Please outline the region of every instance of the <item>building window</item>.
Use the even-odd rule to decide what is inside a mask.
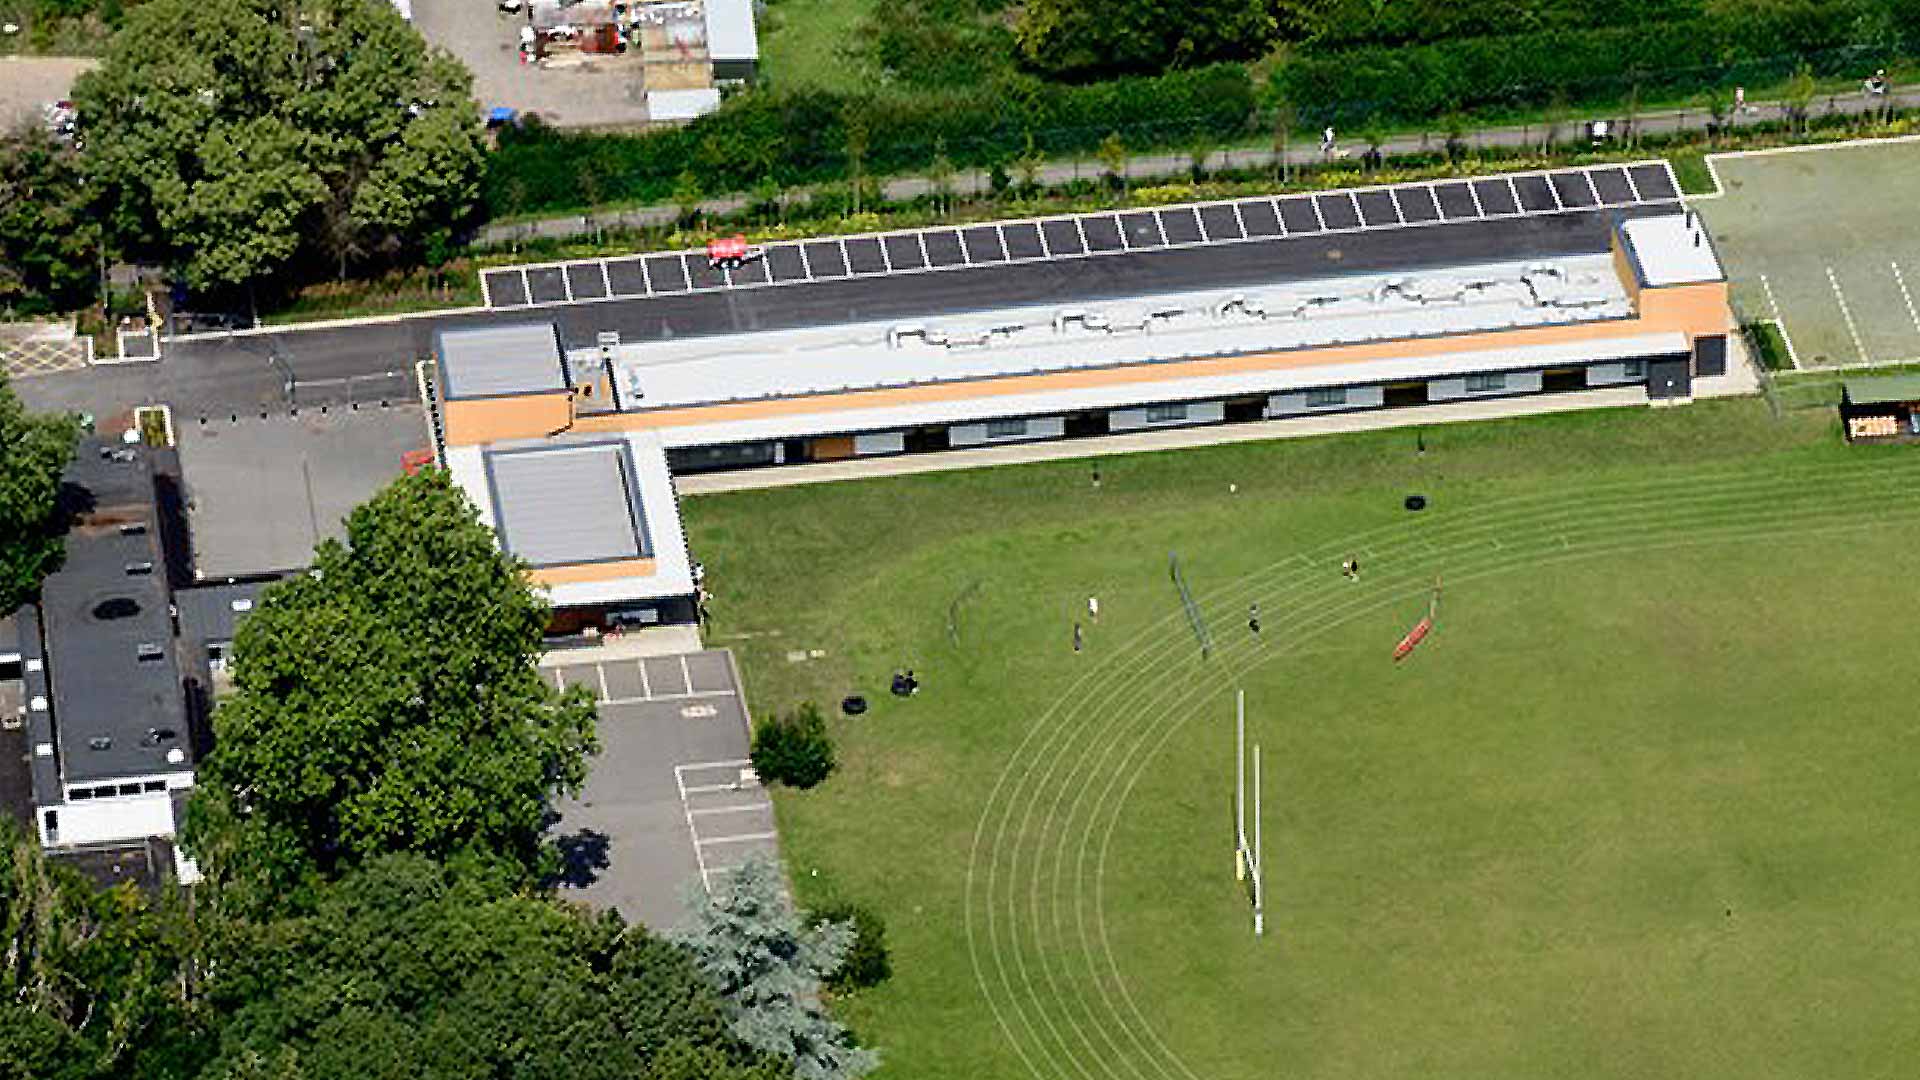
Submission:
[[[986,437],[991,439],[1021,437],[1028,433],[1028,422],[1023,419],[1004,419],[988,421],[986,425]]]
[[[1465,379],[1465,390],[1469,393],[1483,393],[1503,390],[1506,386],[1506,375],[1502,373],[1470,375]]]
[[[87,800],[93,798],[95,793],[93,789],[89,788],[74,788],[69,793],[69,797],[70,801],[76,801]]]
[[[1188,420],[1188,405],[1182,404],[1157,405],[1146,407],[1145,415],[1147,423],[1162,423]]]
[[[1320,408],[1343,405],[1347,403],[1347,390],[1343,388],[1331,388],[1329,389],[1314,389],[1306,392],[1305,401],[1306,406],[1312,408]]]
[[[149,780],[144,782],[143,787],[144,791],[150,793],[166,790],[166,782],[163,780]]]
[[[1646,365],[1644,360],[1635,360],[1622,363],[1622,377],[1628,379],[1638,379],[1646,377]]]

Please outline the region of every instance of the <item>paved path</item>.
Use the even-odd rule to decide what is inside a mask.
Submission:
[[[493,224],[480,231],[478,243],[502,245],[538,237],[567,237],[591,232],[598,228],[656,226],[672,222],[680,211],[671,205],[657,205],[595,215],[569,214],[514,224]],[[1184,152],[1132,156],[1125,172],[1134,181],[1185,175],[1192,161]],[[1475,129],[1465,139],[1475,147],[1519,147],[1539,144],[1543,137],[1542,124]],[[1647,113],[1638,121],[1642,135],[1699,129],[1710,119],[1705,110],[1697,108]],[[1039,182],[1051,186],[1101,174],[1102,168],[1090,154],[1079,160],[1052,160],[1040,170]],[[1833,113],[1858,115],[1875,106],[1863,93],[1852,93],[1818,96],[1809,108],[1813,117]],[[1279,155],[1272,149],[1246,147],[1218,152],[1212,160],[1213,167],[1271,167]],[[1381,144],[1382,154],[1389,156],[1433,151],[1444,143],[1444,133],[1437,130],[1419,135],[1396,136]],[[881,185],[886,198],[902,200],[930,193],[935,186],[923,176],[899,176]],[[1322,162],[1317,133],[1300,131],[1287,157],[1293,165]],[[1781,101],[1752,102],[1747,113],[1729,118],[1736,127],[1780,118],[1785,111]],[[957,173],[951,183],[955,192],[979,192],[989,185],[986,171],[970,170]],[[739,195],[703,201],[701,211],[711,214],[733,213],[746,208],[747,199]],[[1904,109],[1920,104],[1920,85],[1896,88],[1891,95],[1894,107]],[[1578,126],[1597,112],[1559,126],[1559,138],[1563,141],[1576,137]],[[1339,140],[1340,154],[1362,154],[1367,147],[1350,138]],[[790,190],[789,198],[803,198],[811,188]]]

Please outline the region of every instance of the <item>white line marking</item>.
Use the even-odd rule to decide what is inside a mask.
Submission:
[[[1315,216],[1321,231],[1328,231],[1328,229],[1324,215],[1319,207],[1317,197],[1310,195],[1307,198],[1314,211]]]
[[[721,807],[703,808],[689,811],[695,816],[762,811],[770,809],[770,804],[763,802],[740,804]]]
[[[637,259],[643,278],[643,294],[650,295],[654,292],[646,257],[643,256]],[[771,273],[768,277],[771,281]]]
[[[613,698],[604,699],[601,703],[608,705],[620,705],[724,698],[733,696],[732,691],[704,691],[700,692],[661,694],[639,697]]]
[[[594,667],[598,676],[598,680],[600,688],[600,698],[603,702],[611,698],[604,666],[605,665],[595,663]]]
[[[1003,261],[1010,262],[1014,261],[1010,248],[1006,241],[1004,223],[996,223],[995,232],[1000,248],[1000,253]]]
[[[1168,242],[1161,212],[1150,210],[1148,212],[1154,224],[1155,230],[1159,237],[1159,246],[1163,247],[1168,246]]]
[[[682,770],[686,766],[675,766],[676,785],[679,791],[685,819],[696,860],[696,864],[702,881],[703,888],[710,893],[711,885],[706,864],[702,854],[700,840],[693,819],[690,805],[687,800],[688,790],[684,782]]]
[[[1349,191],[1347,194],[1351,203],[1358,226],[1363,229],[1367,227],[1366,220],[1357,199],[1357,192]]]
[[[1565,210],[1565,205],[1558,192],[1556,186],[1553,182],[1553,178],[1551,174],[1543,178],[1549,190],[1550,195],[1553,199],[1556,210]]]
[[[482,273],[480,277],[483,295],[483,307],[492,308],[493,304],[490,287],[490,273]]]
[[[1280,208],[1282,200],[1278,197],[1267,200],[1276,220],[1276,225],[1279,230],[1277,236],[1282,239],[1291,236],[1291,231],[1285,221]]]
[[[1247,235],[1247,232],[1244,219],[1239,201],[1236,201],[1229,204],[1234,215],[1236,223],[1239,229],[1240,238],[1244,239]]]
[[[1445,220],[1446,216],[1437,196],[1437,185],[1427,184],[1422,187],[1427,193],[1435,211],[1435,220]]]
[[[931,268],[932,264],[926,244],[926,233],[924,230],[914,233],[922,258],[922,266],[925,268]]]
[[[754,833],[733,835],[709,839],[701,839],[696,842],[700,845],[714,845],[734,843],[741,843],[777,839],[777,833],[770,831]]]
[[[1590,192],[1593,196],[1595,206],[1603,206],[1607,204],[1601,197],[1593,178],[1593,169],[1586,169],[1581,172],[1588,185]]]
[[[794,246],[800,256],[803,272],[809,281],[814,280],[814,276],[804,243],[796,243]]]
[[[694,690],[693,682],[688,664],[687,656],[683,653],[679,658],[683,674],[683,678],[686,684],[689,695],[693,694]]]
[[[856,276],[849,253],[846,247],[846,243],[845,238],[840,238],[837,242],[846,276]]]
[[[527,302],[529,306],[534,303],[534,299],[531,293],[531,286],[527,268],[523,267],[519,270],[524,292],[527,297]]]
[[[1851,337],[1862,364],[1871,362],[1863,345],[1848,304],[1831,266],[1827,266],[1826,273]]]
[[[1640,191],[1630,166],[1622,168],[1622,172],[1626,179],[1632,198],[1633,203],[1637,204],[1645,201]]]
[[[1072,220],[1080,241],[1082,252],[1090,254],[1091,250],[1088,244],[1084,228],[1084,217],[1077,216]]]
[[[1514,176],[1508,176],[1504,178],[1514,202],[1515,207],[1513,214],[1520,215],[1529,213],[1520,198]]]
[[[1397,194],[1393,188],[1388,188],[1387,191],[1396,216],[1397,223],[1402,224],[1406,224],[1406,217],[1398,199]]]
[[[1890,267],[1898,285],[1909,314],[1911,321],[1915,324],[1916,330],[1920,332],[1920,311],[1916,310],[1915,304],[1904,278],[1903,273],[1898,263],[1890,261]]]
[[[646,700],[651,698],[652,694],[644,660],[635,660],[636,664],[638,668],[642,684],[643,696],[641,700]]]
[[[1049,260],[1054,258],[1048,238],[1044,228],[1036,221],[1034,225],[1042,252],[1042,258]]]
[[[1476,216],[1483,219],[1487,216],[1484,206],[1478,193],[1476,184],[1469,180],[1465,182],[1475,208]]]
[[[1763,273],[1758,276],[1773,315],[1772,322],[1778,331],[1787,350],[1789,359],[1796,370],[1802,367],[1776,300],[1767,275]]]
[[[887,245],[884,240],[879,240],[879,249],[882,256],[883,265],[887,274],[892,274],[894,270]]]

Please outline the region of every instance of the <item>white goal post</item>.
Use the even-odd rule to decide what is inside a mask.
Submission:
[[[1236,695],[1236,781],[1235,804],[1236,825],[1235,848],[1235,880],[1246,881],[1250,876],[1253,908],[1253,929],[1256,936],[1264,935],[1264,890],[1262,855],[1261,747],[1256,743],[1253,750],[1252,765],[1252,826],[1250,843],[1247,816],[1247,760],[1245,736],[1245,690],[1237,690]]]

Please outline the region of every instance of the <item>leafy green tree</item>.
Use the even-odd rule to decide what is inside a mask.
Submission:
[[[485,164],[483,134],[467,71],[449,55],[431,50],[390,5],[342,0],[154,0],[134,8],[99,69],[81,78],[74,91],[114,245],[134,256],[168,261],[196,288],[246,284],[313,259],[339,264],[362,252],[410,258],[471,216]]]
[[[276,586],[241,628],[234,654],[234,693],[214,714],[215,748],[202,765],[185,839],[217,884],[234,883],[250,898],[318,871],[323,876],[384,852],[412,851],[439,858],[465,852],[502,859],[521,876],[538,875],[550,858],[541,836],[551,795],[579,789],[595,746],[593,703],[582,690],[559,694],[536,667],[548,610],[523,577],[523,564],[500,551],[475,510],[443,472],[431,469],[396,481],[347,517],[345,543],[329,539],[317,548],[311,572]]]
[[[505,882],[413,854],[388,854],[374,859],[319,891],[311,907],[262,923],[233,925],[218,943],[208,1004],[219,1029],[216,1056],[201,1075],[206,1080],[449,1080],[472,1077],[562,1077],[578,1080],[772,1080],[789,1075],[784,1063],[755,1052],[733,1037],[726,1008],[682,950],[616,918],[504,888]]]
[[[46,574],[57,567],[63,555],[65,515],[60,499],[62,473],[71,459],[80,430],[71,416],[41,416],[28,413],[0,372],[0,616],[4,616],[33,594]]]
[[[808,701],[787,717],[775,716],[762,720],[754,734],[750,756],[756,772],[766,779],[801,789],[811,788],[824,781],[835,766],[834,752],[824,717],[816,705]]]
[[[1110,185],[1118,186],[1124,189],[1128,183],[1127,165],[1129,157],[1127,148],[1117,132],[1110,132],[1098,145],[1096,155],[1101,162]]]
[[[0,137],[0,309],[29,314],[71,310],[84,305],[94,295],[99,264],[100,231],[77,155],[37,127],[27,126]]]
[[[777,867],[757,855],[729,876],[719,891],[696,906],[694,922],[675,937],[692,955],[695,968],[716,988],[732,1017],[731,1030],[736,1037],[756,1050],[791,1061],[798,1080],[852,1080],[874,1070],[880,1062],[876,1051],[858,1046],[848,1031],[824,1012],[817,1000],[822,980],[839,968],[855,938],[850,924],[822,922],[806,928],[781,891]]]
[[[1023,59],[1037,69],[1056,74],[1152,72],[1214,60],[1255,56],[1271,44],[1278,25],[1268,0],[1184,0],[1178,4],[1158,0],[1119,0],[1115,3],[1093,4],[1080,0],[1028,0],[1020,9],[1015,34]]]
[[[0,1001],[0,1079],[142,1075],[141,1056],[166,1057],[188,1036],[176,939],[169,930],[178,912],[150,901],[129,883],[102,892],[71,869],[48,860],[11,817],[0,815]]]
[[[1817,85],[1811,66],[1803,61],[1797,66],[1785,85],[1783,93],[1783,107],[1791,128],[1797,133],[1804,134],[1807,129],[1810,105],[1817,91]]]

